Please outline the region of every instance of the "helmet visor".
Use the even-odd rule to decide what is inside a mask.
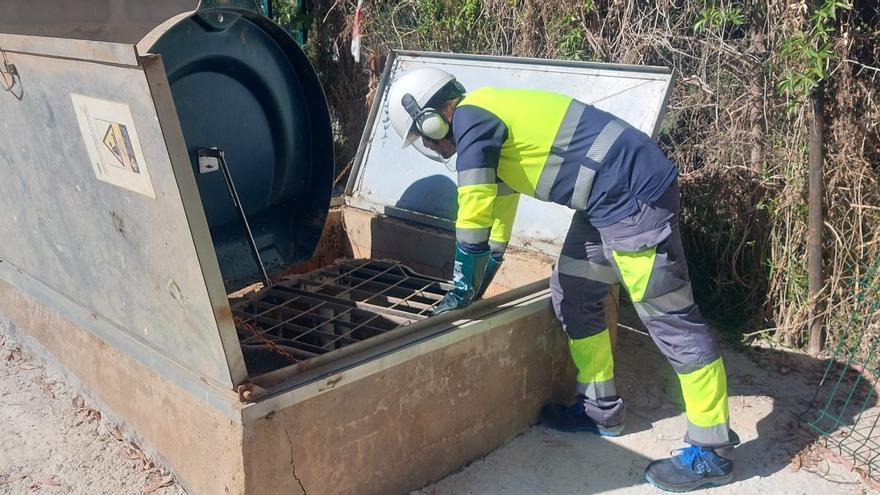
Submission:
[[[421,139],[421,135],[412,127],[406,137],[403,141],[401,148],[406,148],[415,142]]]
[[[445,161],[440,154],[426,147],[420,139],[416,139],[418,140],[412,141],[412,143],[415,149],[428,158],[437,162],[445,163]]]

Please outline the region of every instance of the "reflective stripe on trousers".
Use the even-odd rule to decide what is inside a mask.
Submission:
[[[556,314],[572,342],[598,337],[606,327],[602,302],[615,279],[620,280],[629,292],[639,315],[648,329],[655,343],[672,365],[679,377],[684,397],[688,420],[687,441],[698,445],[719,446],[728,443],[728,414],[726,377],[723,364],[707,326],[694,302],[677,223],[678,205],[676,184],[653,206],[643,204],[640,212],[616,224],[598,229],[589,224],[583,214],[575,213],[551,282],[551,296]],[[588,415],[602,414],[597,384],[606,381],[601,373],[582,375],[579,366],[578,387],[586,397]],[[599,357],[597,362],[609,361],[608,369],[614,370],[609,345],[606,356]],[[579,358],[573,347],[572,354],[576,364]],[[613,280],[609,275],[609,269],[615,275]]]

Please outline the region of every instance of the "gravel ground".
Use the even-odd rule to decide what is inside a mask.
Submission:
[[[179,495],[185,493],[171,474],[142,452],[138,445],[66,382],[59,371],[21,347],[18,334],[4,317],[0,314],[0,494],[105,494],[120,495],[152,493],[158,495]]]

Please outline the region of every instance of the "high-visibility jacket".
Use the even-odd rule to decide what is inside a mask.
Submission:
[[[677,168],[648,136],[613,115],[564,95],[543,91],[484,87],[468,93],[455,109],[452,121],[452,136],[456,144],[458,187],[457,241],[473,250],[484,250],[487,245],[494,251],[503,251],[510,239],[519,196],[525,194],[544,201],[550,201],[584,211],[592,224],[598,227],[610,225],[636,212],[640,201],[651,204],[673,183],[677,175]]]

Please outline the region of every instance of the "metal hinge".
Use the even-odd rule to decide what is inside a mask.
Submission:
[[[265,396],[267,392],[263,388],[251,383],[240,384],[236,389],[239,397],[239,401],[245,403],[253,402],[259,398]]]

